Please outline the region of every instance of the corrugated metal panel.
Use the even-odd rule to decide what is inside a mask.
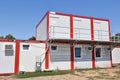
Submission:
[[[15,65],[14,67],[15,63],[15,43],[13,42],[0,42],[0,74],[5,73],[14,73],[14,69]],[[13,50],[11,51],[6,51],[5,49],[5,45],[12,45],[13,46]]]
[[[50,14],[50,38],[53,38],[62,39],[60,38],[65,39],[70,39],[70,17],[68,16],[59,15],[55,14]]]
[[[38,26],[37,29],[37,38],[36,36],[37,40],[46,40],[47,36],[46,37],[47,33],[47,15],[41,22]]]
[[[44,66],[45,62],[44,64],[45,54],[45,44],[43,43],[31,43],[21,42],[20,45],[20,50],[21,48],[20,53],[20,71],[33,72],[36,70],[36,62],[42,62],[42,67],[41,65],[42,69],[46,68]],[[29,45],[29,50],[23,50],[23,45]]]
[[[89,45],[75,45],[75,47],[73,48],[80,47],[81,49],[81,57],[79,58],[75,58],[74,62],[75,61],[74,63],[75,65],[75,69],[86,68],[92,68],[92,54],[91,50],[88,50],[88,47],[92,47]]]
[[[96,20],[92,21],[94,22],[94,37],[95,39],[93,40],[104,41],[109,41],[109,32],[108,25],[108,21]]]
[[[96,57],[96,55],[95,55],[95,64],[96,64],[96,67],[101,67],[101,68],[104,68],[104,67],[110,67],[111,65],[110,65],[110,50],[108,50],[109,46],[96,46],[95,48],[101,48],[101,57]],[[96,54],[96,53],[95,54]]]
[[[114,48],[112,51],[112,60],[113,64],[120,64],[120,48]]]
[[[90,19],[80,18],[74,17],[73,20],[73,25],[74,39],[78,40],[76,39],[81,40],[91,40],[91,34],[90,23]]]
[[[65,44],[67,45],[63,44],[65,45],[59,44],[51,44],[51,46],[57,46],[57,50],[51,50],[50,48],[50,63],[51,69],[58,70],[56,69],[60,70],[63,70],[70,69],[70,45]]]

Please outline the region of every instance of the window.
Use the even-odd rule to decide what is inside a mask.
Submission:
[[[5,50],[13,50],[13,45],[5,45]]]
[[[23,50],[29,50],[29,47],[31,46],[27,45],[23,45]]]
[[[77,58],[81,57],[81,48],[75,48],[75,57]]]
[[[13,49],[13,45],[5,45],[5,56],[13,56],[14,54]]]
[[[96,57],[101,57],[101,48],[96,48]]]
[[[57,46],[51,46],[51,50],[55,51],[56,49],[57,51]]]

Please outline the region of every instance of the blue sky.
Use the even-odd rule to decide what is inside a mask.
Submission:
[[[53,11],[58,12],[69,13],[86,16],[91,16],[101,18],[106,18],[110,20],[111,22],[111,33],[114,34],[120,32],[120,0],[0,0],[0,36],[4,36],[10,33],[11,34],[18,39],[27,39],[30,37],[35,35],[35,29],[37,24],[47,11]]]

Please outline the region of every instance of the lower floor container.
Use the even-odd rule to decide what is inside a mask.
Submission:
[[[76,43],[78,44],[72,43],[58,43],[40,42],[35,42],[23,41],[15,40],[17,41],[9,42],[0,42],[0,75],[7,74],[12,74],[21,72],[29,72],[40,71],[59,70],[71,70],[78,69],[97,68],[107,68],[112,67],[112,62],[111,47],[110,45],[98,44],[92,44]]]

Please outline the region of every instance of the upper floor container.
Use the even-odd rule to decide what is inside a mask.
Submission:
[[[71,14],[67,14],[56,12],[47,12],[46,14],[38,24],[36,28],[36,39],[38,40],[42,40],[57,39],[61,39],[78,40],[85,40],[102,41],[110,41],[110,23],[108,19],[97,18],[84,16],[80,16]]]

